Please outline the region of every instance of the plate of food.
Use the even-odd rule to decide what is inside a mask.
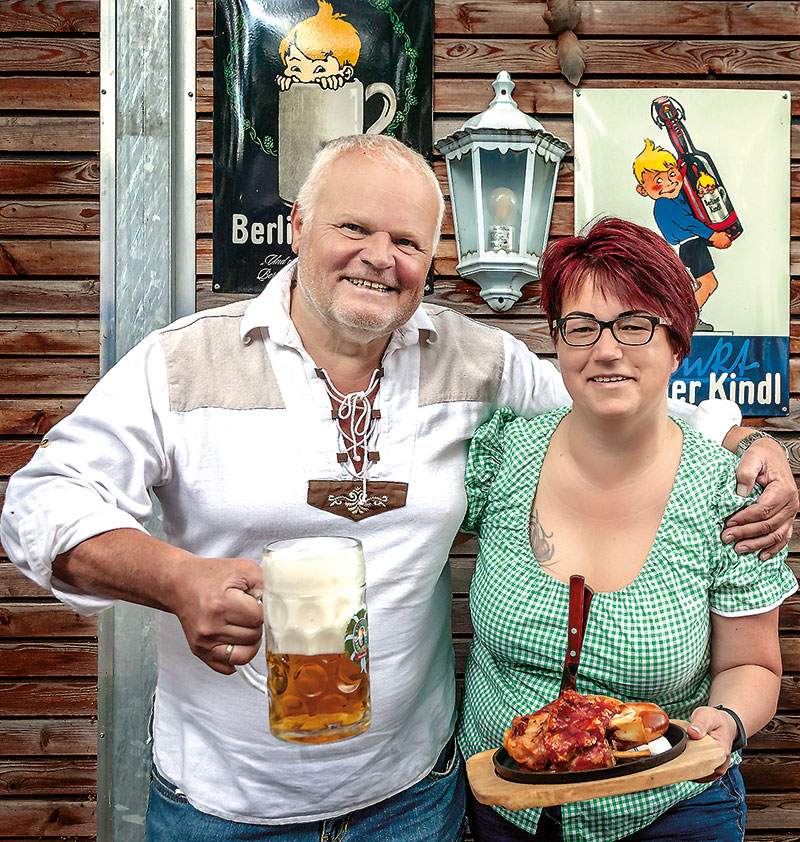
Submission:
[[[579,575],[570,576],[567,649],[558,698],[533,713],[515,717],[505,732],[502,748],[485,750],[467,758],[467,776],[474,796],[480,803],[498,805],[513,810],[561,804],[638,791],[688,780],[696,780],[711,774],[726,759],[723,747],[708,735],[698,740],[688,739],[685,721],[670,721],[665,710],[650,702],[626,702],[608,696],[580,694],[576,689],[580,654],[593,592]]]
[[[504,745],[493,754],[495,773],[503,779],[517,783],[544,784],[574,783],[617,777],[651,769],[669,762],[683,753],[689,739],[682,725],[672,723],[661,708],[651,703],[626,703],[607,696],[582,694],[567,688],[555,700],[534,713],[516,717],[505,734]]]

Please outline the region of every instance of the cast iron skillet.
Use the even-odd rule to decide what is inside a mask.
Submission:
[[[686,731],[680,726],[672,722],[663,736],[670,742],[672,747],[662,754],[647,757],[619,760],[615,766],[607,768],[568,772],[532,771],[518,765],[508,754],[505,748],[498,749],[493,756],[493,760],[496,774],[503,779],[518,783],[545,784],[576,783],[617,777],[651,769],[678,757],[685,749],[688,739]]]

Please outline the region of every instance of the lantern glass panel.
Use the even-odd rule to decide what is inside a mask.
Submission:
[[[551,210],[551,198],[557,171],[557,162],[547,161],[539,154],[534,154],[533,183],[529,188],[531,195],[530,211],[531,215],[530,222],[528,229],[527,253],[540,257],[544,249],[547,239]]]
[[[461,258],[470,255],[476,255],[478,251],[478,242],[473,177],[473,159],[471,151],[467,151],[461,158],[449,158],[449,167],[451,195],[451,205],[456,227],[456,234]]]
[[[485,241],[485,249],[489,251],[511,253],[518,253],[520,248],[520,227],[524,197],[525,173],[527,154],[524,150],[519,152],[481,149],[481,170]]]

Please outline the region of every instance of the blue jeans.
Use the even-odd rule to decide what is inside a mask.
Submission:
[[[324,821],[283,825],[257,825],[234,822],[200,812],[190,805],[183,794],[153,768],[151,775],[149,803],[146,820],[146,842],[285,842],[415,842],[462,842],[465,826],[465,784],[464,763],[452,737],[439,757],[433,771],[420,782],[404,791],[375,805]]]
[[[694,797],[678,803],[647,827],[632,835],[625,837],[621,842],[730,842],[741,842],[744,838],[746,807],[744,785],[739,769],[736,765],[705,791]],[[505,819],[491,808],[476,802],[470,792],[467,806],[471,831],[476,842],[542,842],[561,842],[562,837],[559,808],[550,808],[543,812],[535,834],[529,834]]]

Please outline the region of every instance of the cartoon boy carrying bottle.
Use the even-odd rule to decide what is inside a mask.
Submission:
[[[646,138],[644,150],[638,155],[633,164],[633,171],[637,181],[636,191],[642,196],[648,196],[654,200],[654,218],[664,238],[677,248],[679,256],[696,282],[695,296],[700,309],[718,286],[709,246],[720,249],[729,248],[732,239],[726,233],[713,230],[694,215],[683,191],[684,177],[678,167],[676,158],[671,152],[654,144],[652,140]],[[698,318],[696,331],[712,331],[714,327]]]

